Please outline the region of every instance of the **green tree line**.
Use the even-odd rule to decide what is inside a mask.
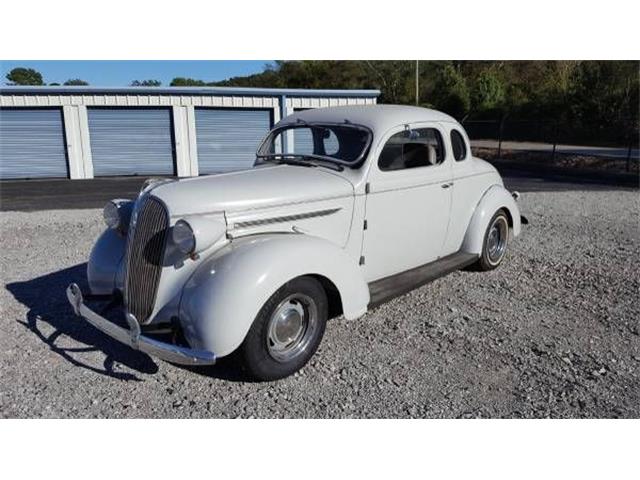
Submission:
[[[43,78],[42,74],[34,69],[21,67],[17,67],[8,72],[5,77],[8,85],[39,86],[43,86],[47,85]],[[133,80],[129,85],[135,87],[139,86],[144,87],[156,87],[161,86],[161,82],[153,79],[146,80]],[[77,78],[73,79],[69,79],[62,84],[65,86],[88,86],[90,82]],[[48,84],[48,86],[58,86],[61,84],[54,82]]]
[[[418,105],[445,111],[460,120],[537,120],[559,125],[573,141],[597,139],[601,142],[628,142],[638,135],[639,123],[640,61],[418,61]],[[377,89],[381,91],[379,103],[416,104],[416,61],[278,61],[266,66],[262,73],[215,82],[206,82],[197,79],[175,78],[170,85],[266,87],[296,88]]]
[[[640,128],[639,116],[640,102],[640,61],[418,61],[418,105],[445,111],[460,120],[539,120],[565,130],[565,140],[579,141],[596,139],[600,142],[634,142]],[[222,86],[335,89],[377,89],[381,91],[379,103],[416,104],[416,61],[328,61],[277,61],[266,65],[262,73],[212,82],[201,79],[177,77],[171,81],[170,86]],[[42,75],[33,69],[17,68],[5,76],[10,84],[27,85],[44,85]],[[161,82],[151,79],[131,82],[130,86],[160,86]],[[84,80],[71,78],[64,85],[88,85]]]

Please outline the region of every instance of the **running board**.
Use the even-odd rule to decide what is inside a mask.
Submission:
[[[431,263],[375,281],[369,284],[370,298],[370,302],[367,308],[374,308],[394,298],[405,294],[415,289],[447,274],[473,264],[478,260],[479,255],[460,252],[454,254],[444,257]]]

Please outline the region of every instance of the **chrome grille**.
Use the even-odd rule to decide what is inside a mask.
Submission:
[[[162,266],[168,230],[168,215],[163,204],[154,198],[148,198],[140,208],[133,230],[129,232],[126,263],[125,300],[126,307],[129,313],[133,314],[140,323],[147,323],[154,307]]]

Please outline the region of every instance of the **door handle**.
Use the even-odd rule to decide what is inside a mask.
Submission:
[[[447,182],[449,183],[445,183],[440,186],[445,189],[450,187],[453,186],[453,182]]]

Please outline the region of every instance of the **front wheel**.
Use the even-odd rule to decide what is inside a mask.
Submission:
[[[287,283],[272,295],[259,312],[237,353],[242,367],[253,378],[264,381],[280,379],[290,375],[302,368],[316,351],[324,334],[328,313],[328,300],[322,285],[312,277],[299,277]]]
[[[482,253],[476,265],[477,269],[483,271],[491,270],[497,268],[503,260],[506,253],[509,237],[509,225],[507,216],[504,210],[500,210],[495,213],[490,222],[485,233],[483,244]]]

